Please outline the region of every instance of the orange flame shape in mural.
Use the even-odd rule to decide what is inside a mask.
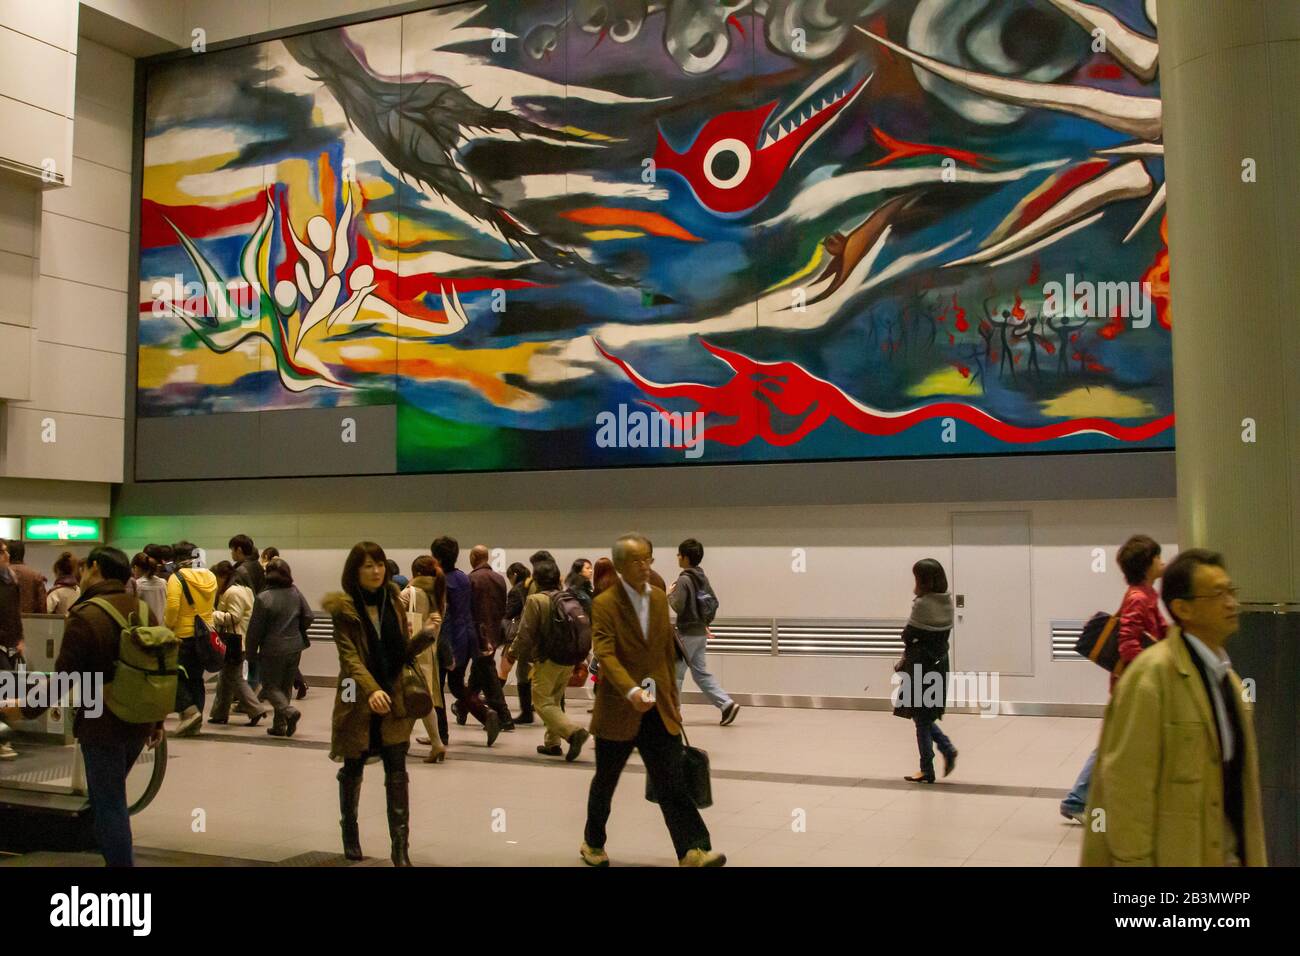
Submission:
[[[1151,266],[1144,274],[1142,280],[1150,284],[1151,296],[1155,304],[1158,322],[1167,330],[1172,330],[1172,315],[1170,301],[1170,260],[1168,244],[1168,219],[1167,215],[1162,218],[1160,229],[1160,235],[1164,244]]]

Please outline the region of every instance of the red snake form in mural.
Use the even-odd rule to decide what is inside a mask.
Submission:
[[[879,437],[899,434],[926,420],[950,418],[970,424],[1000,441],[1025,444],[1090,433],[1102,434],[1123,442],[1142,441],[1173,427],[1173,415],[1129,427],[1103,418],[1082,418],[1033,427],[1011,425],[967,403],[948,401],[892,412],[874,409],[852,398],[834,384],[819,378],[792,361],[760,362],[700,339],[701,345],[735,371],[733,378],[721,387],[694,383],[656,383],[639,374],[629,363],[596,344],[602,355],[617,366],[645,393],[656,398],[690,400],[698,405],[697,411],[735,421],[707,426],[701,438],[728,446],[742,446],[757,437],[778,448],[795,444],[833,418],[857,432]],[[801,421],[793,431],[779,432],[772,427],[772,412]],[[640,401],[666,416],[670,412],[651,398]]]

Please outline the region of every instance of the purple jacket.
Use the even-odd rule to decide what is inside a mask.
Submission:
[[[458,568],[446,573],[447,591],[447,611],[442,630],[448,634],[455,657],[456,668],[460,668],[470,661],[477,644],[472,612],[471,581],[463,571]]]

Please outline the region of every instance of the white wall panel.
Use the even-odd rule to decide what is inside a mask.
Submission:
[[[129,173],[132,159],[132,116],[130,112],[103,105],[79,92],[76,100],[73,151],[76,156]]]
[[[71,116],[73,111],[76,58],[73,54],[12,30],[0,27],[0,94],[60,115]]]
[[[37,242],[39,215],[39,198],[34,191],[19,187],[8,181],[0,181],[0,251],[31,257],[37,255]],[[0,98],[0,122],[4,120],[3,109],[4,101]]]
[[[82,38],[77,59],[77,89],[86,98],[120,112],[132,113],[134,108],[134,62],[132,58],[88,39]]]
[[[40,274],[99,286],[125,292],[128,278],[129,236],[124,232],[58,215],[49,214],[43,217],[41,232],[40,259]]]
[[[77,21],[78,5],[76,0],[0,0],[0,25],[69,52],[77,53]]]
[[[37,341],[32,364],[32,385],[29,400],[20,406],[32,409],[122,419],[124,415],[124,396],[121,384],[125,379],[125,355],[54,343]]]
[[[7,477],[86,482],[122,482],[123,421],[116,419],[47,412],[5,405],[2,411],[5,417],[4,446],[0,469]],[[42,422],[47,418],[55,421],[57,441],[50,443],[41,442]]]
[[[62,175],[62,181],[70,180],[71,170],[73,127],[73,119],[14,100],[0,96],[0,127],[5,133],[0,155],[6,160],[32,169],[35,178],[43,175],[47,158],[54,161],[53,171]],[[29,191],[33,193],[43,185],[33,178]]]
[[[127,340],[127,297],[126,293],[42,275],[37,282],[34,310],[36,331],[40,341],[125,354]]]
[[[0,400],[16,401],[26,399],[31,393],[31,374],[32,334],[30,329],[14,325],[0,325]]]
[[[130,230],[131,179],[128,172],[74,157],[72,183],[68,188],[47,191],[43,196],[43,211],[101,225],[126,233]]]
[[[34,258],[0,251],[0,323],[27,327],[32,325],[36,264]]]
[[[179,0],[81,0],[82,6],[89,7],[117,20],[130,27],[145,31],[154,36],[168,39],[175,43],[188,42],[187,35],[182,29],[183,13],[185,4]],[[243,5],[246,0],[236,0],[236,5]],[[80,42],[84,45],[87,41],[84,35]]]

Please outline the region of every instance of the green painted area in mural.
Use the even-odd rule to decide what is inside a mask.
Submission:
[[[517,467],[523,447],[517,436],[509,430],[491,426],[467,425],[463,422],[455,422],[400,400],[397,405],[398,467],[401,472],[428,470],[497,470]]]

